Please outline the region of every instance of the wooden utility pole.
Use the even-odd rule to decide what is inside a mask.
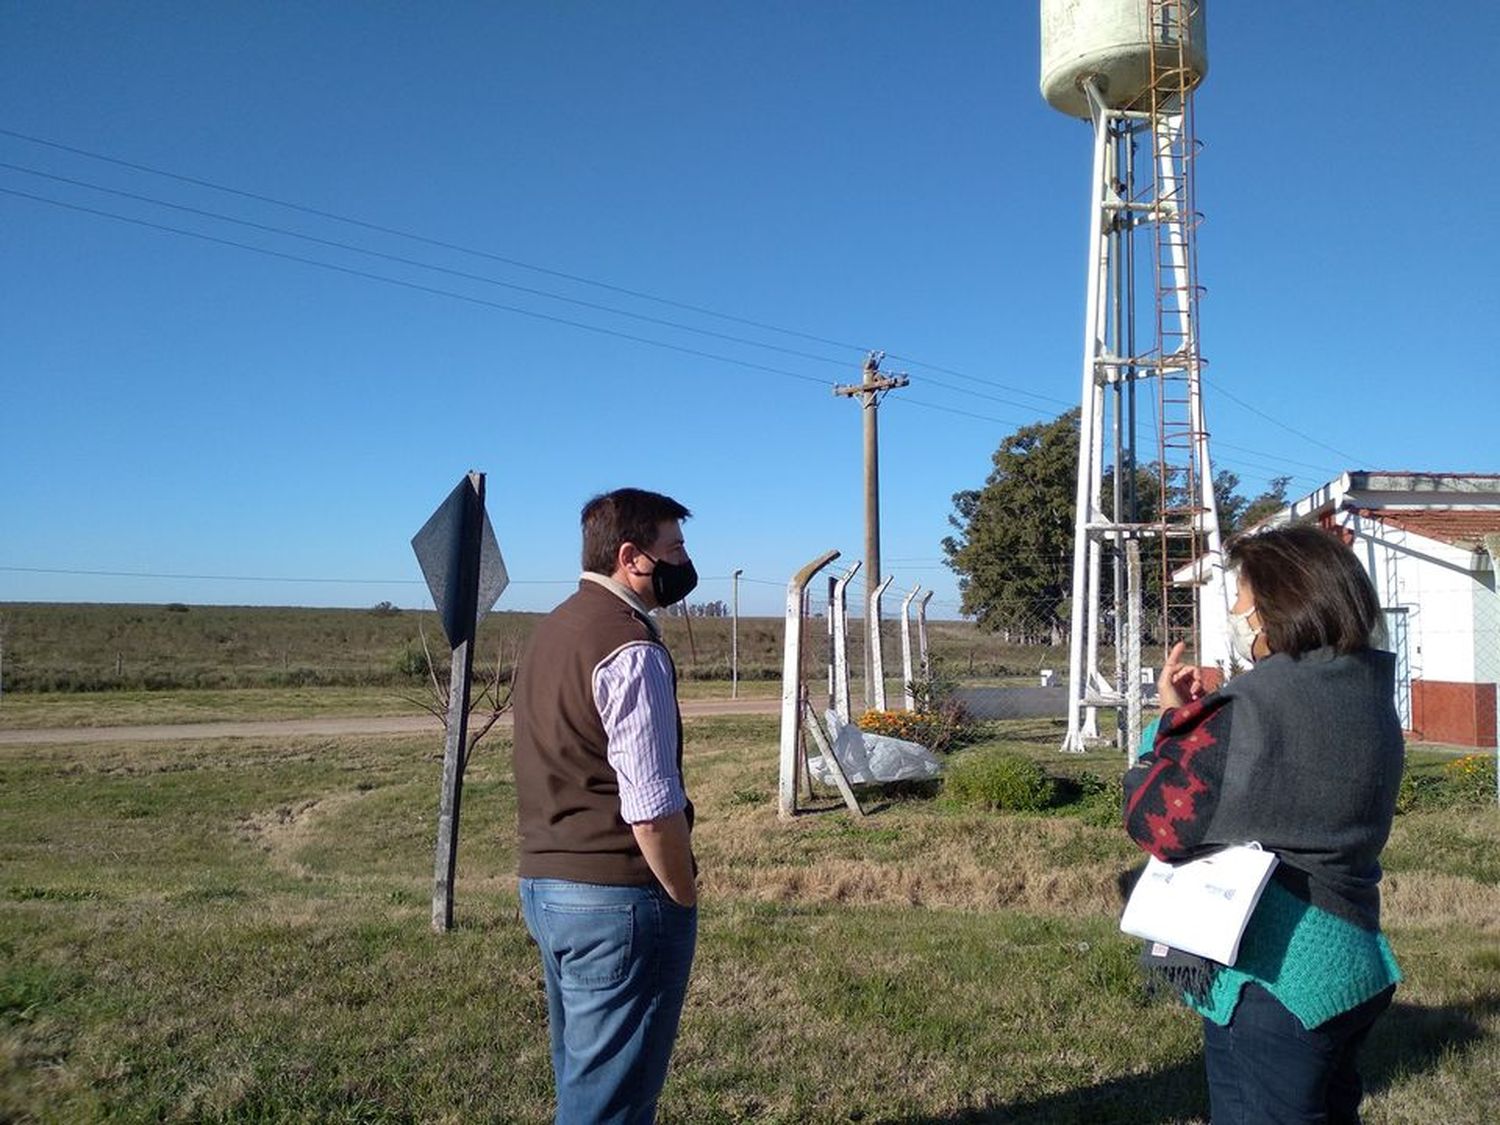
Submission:
[[[879,503],[878,406],[880,397],[886,392],[909,384],[909,378],[904,374],[889,376],[880,373],[879,366],[884,357],[884,352],[870,352],[865,359],[862,383],[855,385],[836,385],[834,395],[859,399],[862,405],[864,449],[865,505],[865,581],[867,590],[877,590],[881,581]],[[880,608],[878,599],[867,599],[865,650],[865,700],[867,708],[875,705],[876,696],[873,678],[877,664],[874,647],[878,639]]]

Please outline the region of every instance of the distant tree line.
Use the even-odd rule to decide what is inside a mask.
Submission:
[[[696,603],[681,602],[666,608],[665,612],[668,616],[679,617],[688,616],[692,617],[723,618],[730,616],[730,610],[726,603],[720,599],[708,602]]]

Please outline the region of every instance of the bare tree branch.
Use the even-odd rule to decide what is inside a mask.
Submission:
[[[487,704],[488,712],[478,727],[471,730],[463,760],[465,768],[476,745],[494,726],[505,713],[510,710],[514,679],[513,673],[502,695],[501,686],[504,676],[504,649],[503,642],[498,651],[493,673],[487,676],[481,692],[471,701],[470,714],[474,714],[481,702]]]
[[[479,690],[470,694],[469,717],[478,720],[476,725],[471,724],[466,746],[460,764],[460,771],[465,768],[474,748],[511,708],[515,660],[508,678],[505,673],[505,644],[498,645],[494,667],[483,671]],[[419,635],[427,665],[427,690],[425,695],[402,693],[403,700],[421,708],[438,719],[446,732],[448,725],[451,700],[449,684],[439,677],[425,629],[419,620]]]
[[[442,699],[444,704],[444,714],[446,714],[447,690],[440,685],[435,669],[435,665],[422,623],[419,618],[419,635],[426,661],[429,679],[433,696]]]

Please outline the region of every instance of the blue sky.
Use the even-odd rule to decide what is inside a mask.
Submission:
[[[577,576],[577,509],[591,493],[627,483],[671,492],[696,512],[686,529],[706,598],[728,597],[730,571],[744,568],[743,611],[777,614],[789,572],[826,549],[862,553],[859,411],[830,386],[857,380],[864,348],[884,348],[913,380],[882,407],[883,552],[896,588],[934,586],[933,616],[954,614],[958,594],[940,555],[953,491],[981,485],[1000,437],[1068,408],[1079,396],[1089,132],[1040,99],[1035,3],[74,3],[0,3],[0,215],[6,293],[0,305],[0,599],[330,605],[427,604],[409,539],[467,468],[488,472],[489,509],[514,581],[499,608],[547,609]],[[1500,5],[1256,4],[1218,2],[1209,8],[1210,74],[1197,99],[1206,404],[1217,465],[1239,474],[1246,495],[1287,473],[1298,495],[1348,468],[1496,472],[1496,139],[1487,82],[1500,62]],[[254,195],[372,224],[353,226]],[[127,165],[234,188],[233,194]]]

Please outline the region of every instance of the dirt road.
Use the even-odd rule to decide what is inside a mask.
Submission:
[[[227,738],[270,738],[308,736],[403,735],[440,732],[440,724],[429,715],[372,717],[340,716],[285,720],[267,720],[149,725],[0,730],[0,745],[179,741]],[[683,701],[680,707],[685,718],[738,714],[753,715],[777,714],[782,703],[776,698]],[[500,722],[509,723],[509,715]]]

